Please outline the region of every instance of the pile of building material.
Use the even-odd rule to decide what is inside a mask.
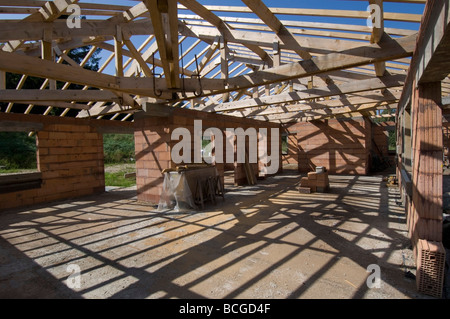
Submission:
[[[329,184],[328,171],[323,167],[317,167],[315,172],[309,172],[307,177],[302,177],[301,180],[300,185],[298,189],[300,193],[309,194],[309,193],[318,192],[323,193],[328,192],[330,187]]]

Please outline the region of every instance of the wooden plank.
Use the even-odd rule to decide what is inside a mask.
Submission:
[[[82,102],[99,101],[97,100],[109,102],[117,101],[120,99],[114,93],[104,90],[47,90],[28,89],[24,90],[0,90],[0,102],[13,102],[24,103],[28,101],[45,101],[49,102],[60,101],[77,101]]]
[[[180,32],[185,36],[194,37],[210,42],[214,40],[215,37],[223,35],[228,43],[236,43],[244,45],[248,47],[248,45],[266,48],[271,48],[274,40],[273,34],[266,32],[258,32],[235,30],[229,30],[228,32],[221,34],[219,30],[210,28],[186,25]],[[280,47],[284,50],[293,50],[300,45],[304,51],[317,54],[327,54],[336,51],[341,51],[361,46],[362,42],[337,39],[329,39],[317,37],[294,36],[297,44],[295,46],[291,44],[280,43]],[[269,65],[272,65],[272,63],[265,62]],[[259,56],[261,55],[257,52],[255,52]]]
[[[379,43],[384,35],[384,20],[383,15],[384,11],[383,2],[382,0],[369,0],[370,5],[375,6],[375,13],[379,13],[379,17],[375,17],[374,25],[372,26],[371,43]],[[377,62],[374,64],[375,68],[375,72],[377,76],[381,76],[385,74],[386,68],[386,62]]]
[[[375,103],[364,104],[357,106],[349,106],[329,109],[315,110],[308,110],[300,112],[295,112],[262,116],[259,115],[252,118],[259,120],[267,121],[282,120],[295,119],[305,117],[314,117],[315,119],[333,117],[339,115],[355,113],[355,112],[368,111],[384,109],[388,106],[396,107],[396,103],[393,104],[389,102],[381,102]]]
[[[379,43],[350,50],[330,54],[320,57],[315,57],[309,60],[284,65],[251,73],[246,75],[232,78],[229,81],[230,87],[235,88],[239,87],[241,89],[300,78],[363,65],[378,62],[396,59],[411,56],[414,50],[416,36],[402,38],[397,40],[387,39]]]
[[[5,90],[6,88],[6,72],[2,71],[0,71],[0,90]]]
[[[79,0],[56,0],[45,2],[41,8],[21,21],[28,22],[38,21],[41,22],[49,22],[53,21],[63,14],[67,7],[72,4],[76,4]],[[8,52],[14,52],[26,41],[21,39],[7,42],[3,47],[2,50]]]
[[[256,99],[248,99],[215,105],[202,109],[205,111],[212,111],[216,112],[221,111],[227,111],[259,106],[279,104],[281,103],[296,102],[302,100],[331,96],[336,95],[354,93],[392,87],[399,87],[403,85],[405,77],[404,75],[390,75],[379,78],[375,78],[347,84],[339,85],[335,85],[331,87],[324,87],[280,94],[276,95],[260,97]]]
[[[116,26],[116,34],[114,38],[114,44],[115,62],[116,76],[120,77],[124,77],[123,58],[123,44],[124,46],[123,40],[122,31],[120,26]]]
[[[310,59],[311,55],[307,52],[302,49],[300,44],[298,43],[293,35],[280,21],[261,0],[242,0],[261,20],[275,32],[282,42],[283,41],[286,45],[291,46],[296,53],[303,59]]]
[[[142,69],[142,70],[147,77],[151,77],[153,76],[152,71],[140,53],[136,48],[132,42],[128,37],[124,37],[124,42],[127,47],[130,51],[133,56],[136,60],[138,64]]]
[[[229,28],[219,17],[202,5],[196,1],[192,0],[181,0],[180,3],[188,8],[193,12],[210,23],[218,29],[219,33],[214,36],[221,36],[228,40],[233,38],[232,32],[235,32]],[[272,65],[272,61],[269,55],[257,45],[249,43],[244,44],[247,48],[255,53],[264,61],[270,65]],[[203,39],[207,41],[211,41],[213,39]]]
[[[24,132],[39,131],[43,129],[43,124],[41,123],[34,123],[18,121],[14,121],[4,120],[5,121],[0,121],[0,131],[5,132]]]
[[[279,8],[269,7],[270,11],[275,14],[283,15],[306,16],[334,17],[343,18],[356,18],[367,19],[367,11],[347,10],[316,9],[296,8]],[[397,21],[414,22],[421,22],[421,14],[413,14],[389,12],[384,12],[384,19],[387,20]],[[252,11],[248,8],[240,6],[207,5],[205,8],[211,11],[226,12],[251,13]]]
[[[366,92],[356,95],[344,95],[337,99],[321,101],[313,101],[305,103],[299,103],[283,105],[276,107],[270,107],[262,110],[260,107],[250,108],[236,112],[227,113],[227,114],[240,117],[255,116],[259,115],[262,116],[277,114],[282,114],[313,110],[317,110],[349,106],[353,106],[356,107],[365,104],[387,102],[393,103],[399,100],[401,93],[387,89],[382,93],[371,91]]]
[[[178,25],[176,1],[170,0],[159,1],[153,0],[146,0],[144,2],[150,13],[151,18],[160,55],[165,76],[166,83],[168,88],[174,88],[179,87],[178,52]]]

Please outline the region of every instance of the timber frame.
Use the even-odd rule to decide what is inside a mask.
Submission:
[[[84,181],[97,183],[89,192],[104,191],[103,170],[97,168],[102,147],[102,134],[108,132],[134,133],[142,162],[141,189],[137,194],[146,200],[159,198],[158,187],[162,185],[162,170],[171,168],[171,157],[167,144],[169,127],[185,125],[194,118],[207,117],[203,112],[214,113],[212,123],[231,121],[286,128],[314,124],[298,123],[319,120],[322,128],[330,124],[326,119],[362,118],[365,124],[370,118],[387,117],[395,120],[397,136],[396,166],[402,201],[405,208],[408,231],[417,261],[417,282],[419,291],[439,297],[443,278],[434,278],[432,283],[426,281],[428,271],[432,274],[442,273],[443,266],[436,262],[427,269],[421,268],[420,257],[424,248],[440,255],[443,238],[443,157],[444,143],[443,126],[450,133],[447,117],[450,112],[450,0],[353,0],[357,9],[347,10],[332,8],[269,7],[261,0],[242,0],[241,6],[203,5],[206,1],[188,0],[127,0],[131,5],[109,5],[73,0],[0,0],[0,131],[24,131],[39,132],[45,121],[56,121],[60,117],[70,117],[68,125],[51,124],[71,132],[57,132],[52,136],[76,136],[80,143],[86,142],[86,161],[94,166]],[[26,176],[3,177],[0,181],[0,193],[39,187],[50,177],[56,179],[46,184],[48,193],[41,201],[55,200],[63,175],[46,170]],[[85,68],[98,49],[106,53],[96,71]],[[88,47],[86,54],[79,63],[69,56],[72,49]],[[40,89],[25,89],[31,77],[42,79]],[[80,9],[79,27],[68,24],[73,11]],[[373,14],[365,9],[369,6],[379,13],[372,28],[366,24]],[[71,191],[87,192],[76,175]],[[403,12],[390,12],[391,2],[402,3]],[[75,162],[46,164],[65,170]],[[62,142],[56,138],[47,142],[47,151]],[[14,88],[7,80],[12,74],[18,79]],[[292,6],[298,5],[297,1],[284,1]],[[60,158],[73,160],[72,153]],[[312,16],[319,21],[330,20],[326,22],[310,22]]]
[[[394,116],[415,47],[418,28],[422,18],[422,14],[403,12],[389,12],[383,8],[389,1],[354,1],[357,8],[377,5],[381,10],[380,22],[369,28],[366,22],[371,13],[367,10],[310,9],[298,8],[269,8],[260,0],[243,0],[242,6],[203,5],[198,1],[151,0],[133,1],[131,6],[97,4],[74,0],[28,0],[12,1],[0,1],[0,16],[5,17],[0,23],[0,94],[1,112],[99,118],[132,122],[133,114],[149,103],[171,107],[186,108],[282,123],[341,117],[366,116],[371,117]],[[85,65],[98,47],[109,53],[97,72],[85,69]],[[68,57],[69,50],[88,45],[92,47],[80,64]],[[80,27],[69,27],[68,22],[73,4],[81,9]],[[46,79],[40,90],[22,89],[30,76]],[[15,88],[5,87],[5,76],[7,72],[21,75],[20,80]],[[396,0],[406,8],[410,5],[424,5],[426,0]],[[302,17],[333,18],[333,23],[302,21]],[[444,77],[442,95],[447,96],[450,90],[450,79]],[[393,28],[388,25],[392,21],[412,25],[406,29]],[[83,90],[70,90],[70,84],[83,85]],[[18,15],[26,16],[21,19],[14,19]],[[348,24],[349,19],[356,23]]]

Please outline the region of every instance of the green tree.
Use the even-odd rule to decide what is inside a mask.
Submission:
[[[36,168],[36,141],[35,137],[29,137],[26,132],[0,132],[0,166],[4,166],[8,169],[29,169]]]
[[[128,134],[104,134],[103,140],[104,150],[104,161],[108,164],[125,163],[134,161],[135,156],[134,135]]]

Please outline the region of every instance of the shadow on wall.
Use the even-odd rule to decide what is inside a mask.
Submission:
[[[285,129],[288,135],[288,155],[285,155],[283,164],[290,164],[297,163],[299,172],[303,173],[315,170],[315,166],[323,166],[327,168],[330,174],[341,174],[364,175],[369,174],[370,162],[371,140],[371,124],[370,120],[361,118],[362,119],[334,120],[317,120],[305,123],[301,122],[286,126]]]

